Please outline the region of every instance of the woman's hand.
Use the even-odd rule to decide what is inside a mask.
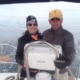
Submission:
[[[27,61],[24,60],[23,65],[24,68],[27,68]]]

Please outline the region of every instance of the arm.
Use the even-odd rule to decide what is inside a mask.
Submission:
[[[63,56],[69,59],[67,62],[67,66],[68,66],[72,63],[75,58],[75,52],[76,54],[75,48],[73,35],[71,34],[69,35],[68,35],[64,37],[63,48]]]
[[[24,44],[23,43],[19,38],[18,43],[18,44],[15,57],[17,63],[20,63],[18,64],[23,65],[23,54]]]
[[[62,49],[63,53],[56,61],[55,59],[55,63],[54,61],[56,67],[60,69],[63,69],[67,66],[71,65],[71,64],[73,61],[75,57],[75,52],[76,54],[74,44],[74,39],[72,35],[70,34],[65,36],[64,36]]]

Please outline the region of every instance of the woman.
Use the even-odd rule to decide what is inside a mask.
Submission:
[[[25,66],[24,63],[24,59],[23,55],[24,47],[25,44],[33,41],[38,41],[36,40],[42,39],[42,37],[40,33],[38,31],[38,26],[37,19],[33,16],[31,15],[27,17],[26,22],[27,31],[25,32],[23,36],[18,39],[18,44],[15,58],[17,63],[21,65],[23,65],[20,76],[20,80],[24,80],[24,79],[26,76],[26,72],[24,66]],[[37,71],[34,71],[29,73],[31,74],[29,75],[34,76],[35,75]],[[30,71],[32,70],[31,68]],[[34,72],[35,72],[35,73],[34,74]]]

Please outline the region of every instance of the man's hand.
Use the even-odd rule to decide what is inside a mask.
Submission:
[[[68,67],[69,59],[68,58],[60,56],[60,57],[55,60],[54,63],[57,68],[62,69],[66,68],[67,65]]]

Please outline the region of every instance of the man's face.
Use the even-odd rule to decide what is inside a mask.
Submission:
[[[50,23],[52,28],[55,30],[59,29],[62,23],[62,19],[57,18],[53,18],[49,20],[49,24]]]

